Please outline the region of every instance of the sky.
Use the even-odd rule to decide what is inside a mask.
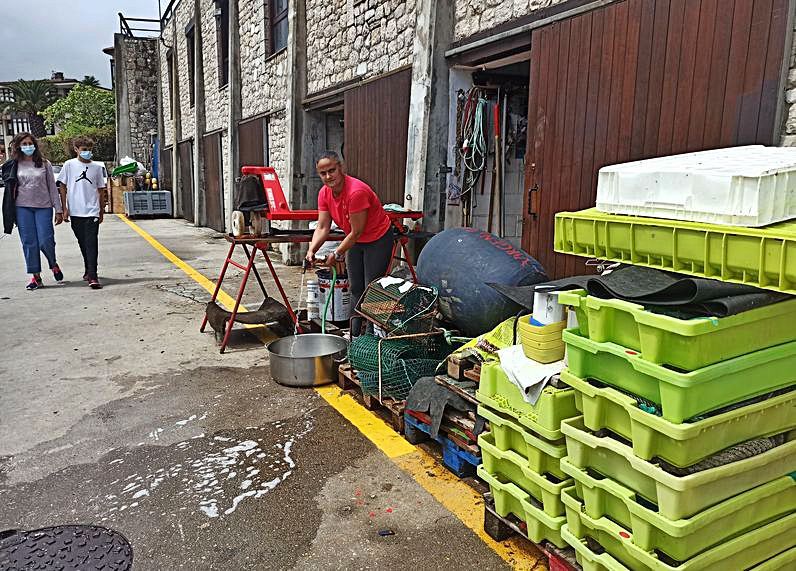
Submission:
[[[87,75],[94,75],[104,87],[110,87],[110,59],[102,50],[113,45],[113,37],[119,30],[119,11],[127,17],[158,19],[158,0],[29,0],[25,2],[10,0],[0,0],[2,7],[2,48],[0,52],[0,81],[10,81],[18,79],[39,79],[50,78],[52,71],[63,71],[66,77],[81,79]],[[160,0],[165,10],[169,0]],[[147,23],[138,27],[149,27],[155,25]]]

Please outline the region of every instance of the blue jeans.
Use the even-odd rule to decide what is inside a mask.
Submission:
[[[32,274],[37,274],[41,272],[41,261],[40,252],[44,254],[51,268],[56,265],[56,260],[53,217],[53,208],[37,208],[16,206],[16,221],[26,263],[27,273]]]

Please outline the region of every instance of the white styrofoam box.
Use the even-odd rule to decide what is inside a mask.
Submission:
[[[669,156],[603,167],[599,170],[596,208],[603,212],[738,226],[757,227],[796,218],[796,148],[751,145]]]

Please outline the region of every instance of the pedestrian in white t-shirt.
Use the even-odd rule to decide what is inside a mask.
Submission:
[[[103,192],[106,187],[105,170],[102,165],[91,161],[94,141],[87,137],[78,137],[72,142],[78,157],[66,161],[58,176],[58,181],[61,185],[60,191],[64,209],[64,221],[71,221],[71,227],[78,241],[84,261],[85,271],[83,278],[93,290],[102,288],[97,275],[98,241],[99,226],[102,222],[105,204]]]

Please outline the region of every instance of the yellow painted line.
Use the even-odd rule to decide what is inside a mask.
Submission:
[[[337,385],[328,385],[323,387],[316,387],[316,391],[321,397],[375,444],[388,458],[392,459],[416,452],[416,447],[401,436],[390,426],[386,424],[383,420],[361,405],[349,395],[343,393]]]
[[[365,408],[349,395],[345,394],[335,384],[314,389],[323,399],[353,425],[397,466],[411,477],[434,498],[480,538],[499,556],[516,570],[541,570],[547,568],[544,556],[525,541],[517,537],[503,542],[496,542],[483,531],[484,506],[481,496],[472,488],[450,472],[425,451],[411,444],[380,418]],[[117,215],[156,250],[212,294],[216,285],[170,251],[153,237],[125,216]],[[219,301],[231,308],[235,300],[221,290],[218,296]]]
[[[120,214],[116,215],[137,233],[145,240],[157,251],[205,289],[212,295],[215,289],[215,283],[210,280],[189,265],[174,254],[134,222],[124,215]],[[217,297],[218,301],[230,310],[234,307],[235,299],[222,290],[220,290]]]

